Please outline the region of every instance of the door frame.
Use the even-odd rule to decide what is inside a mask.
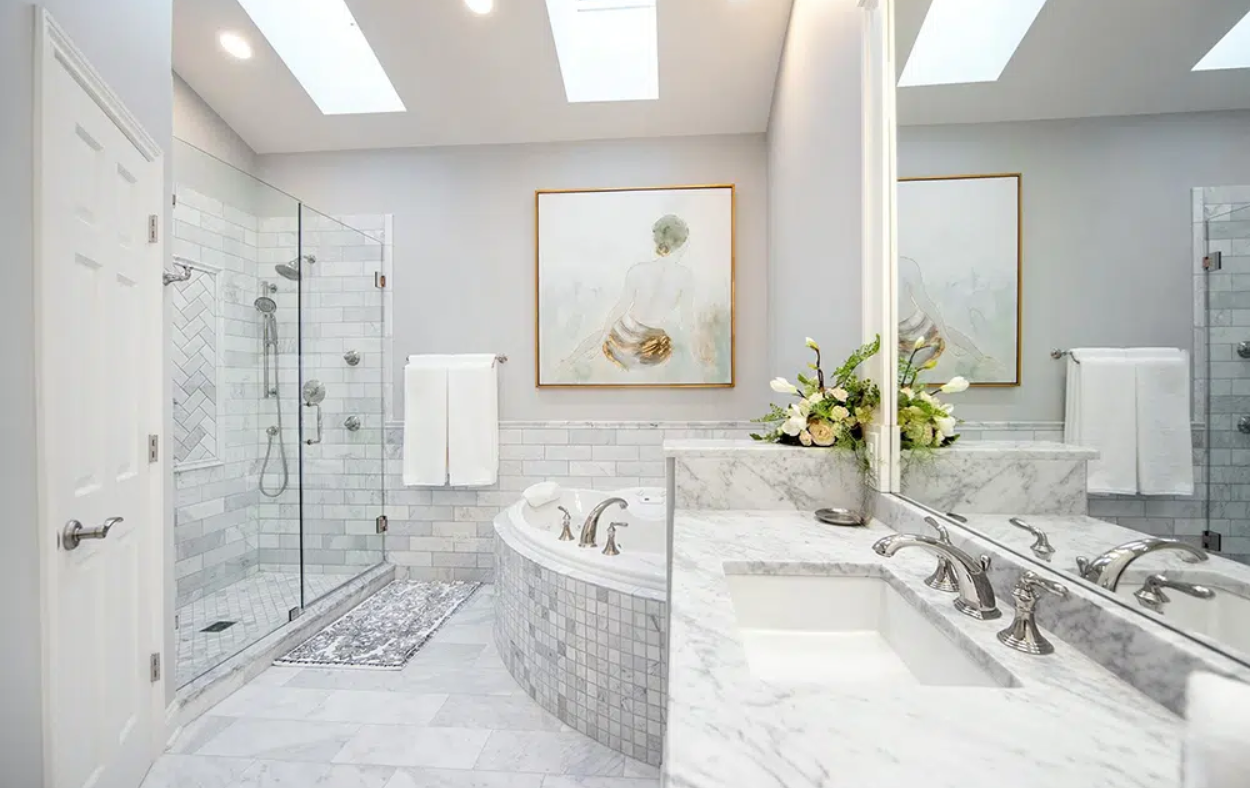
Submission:
[[[43,263],[45,233],[56,231],[47,226],[42,203],[45,176],[43,127],[47,68],[55,62],[68,71],[146,160],[161,167],[160,194],[152,206],[158,210],[158,242],[150,246],[154,264],[149,275],[158,277],[166,264],[167,249],[163,232],[165,177],[164,151],[96,70],[45,7],[36,6],[34,18],[33,151],[33,232],[36,398],[36,448],[41,616],[43,728],[45,781],[50,786],[55,775],[51,686],[56,679],[50,662],[55,631],[48,614],[48,596],[56,593],[54,563],[60,555],[53,524],[49,522],[49,490],[42,470],[47,437],[45,420],[55,417],[45,410],[42,369],[45,345],[40,315],[45,291],[56,288],[58,283],[44,281],[46,269]],[[166,545],[164,478],[168,469],[167,451],[161,450],[157,462],[149,464],[145,516],[149,525],[143,537],[147,588],[152,589],[151,620],[140,626],[147,629],[151,652],[160,654],[162,678],[150,684],[150,757],[153,761],[165,744],[168,727],[164,673],[173,669],[172,656],[166,653],[165,626],[167,604],[165,583]],[[161,322],[146,333],[142,356],[151,362],[142,368],[150,374],[146,383],[151,401],[162,405],[148,414],[150,434],[164,434],[164,404],[165,334],[162,308]]]

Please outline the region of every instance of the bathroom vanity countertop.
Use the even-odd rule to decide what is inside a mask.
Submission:
[[[1092,460],[1098,458],[1099,452],[1095,448],[1057,442],[1039,441],[1008,441],[971,440],[959,441],[935,453],[931,452],[926,454],[926,458],[938,459],[947,454],[1011,455],[1015,458],[1026,459],[1039,459]]]
[[[1093,558],[1110,549],[1128,542],[1151,537],[1147,534],[1089,516],[1051,516],[1035,515],[1021,518],[1044,531],[1055,551],[1047,565],[1060,572],[1076,575],[1077,571],[1076,557]],[[1145,555],[1135,560],[1126,571],[1120,582],[1120,589],[1137,588],[1147,575],[1166,571],[1170,577],[1197,583],[1216,583],[1242,596],[1250,597],[1250,565],[1227,559],[1214,554],[1205,562],[1191,563],[1184,561],[1181,553],[1169,550]],[[966,514],[967,526],[1025,556],[1031,556],[1029,549],[1034,537],[1008,522],[1011,515]]]
[[[678,509],[673,528],[669,692],[663,783],[671,788],[797,788],[837,786],[860,788],[919,786],[942,788],[1092,786],[1119,788],[1178,785],[1182,721],[1055,637],[1056,653],[1042,658],[1012,651],[994,636],[1012,620],[1011,599],[997,601],[1004,617],[981,622],[956,612],[952,595],[927,588],[922,581],[934,568],[934,555],[919,549],[903,549],[893,559],[876,556],[870,545],[894,531],[874,521],[866,528],[840,529],[816,523],[809,513],[777,511],[698,512]],[[763,682],[750,672],[726,578],[727,563],[732,573],[894,576],[893,586],[991,675],[1012,677],[1012,688],[787,685]],[[819,605],[813,598],[795,604]]]

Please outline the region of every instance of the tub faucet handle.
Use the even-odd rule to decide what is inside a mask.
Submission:
[[[623,522],[611,522],[608,527],[608,532],[607,543],[603,551],[603,555],[614,556],[619,555],[620,551],[616,543],[616,529],[619,527],[627,527],[628,524]]]
[[[563,525],[561,533],[559,537],[559,541],[572,541],[574,537],[571,532],[571,514],[564,506],[557,506],[557,509],[562,512]]]

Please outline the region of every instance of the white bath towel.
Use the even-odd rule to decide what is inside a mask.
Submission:
[[[1137,488],[1136,382],[1134,363],[1123,350],[1106,348],[1072,349],[1067,368],[1067,393],[1065,407],[1065,442],[1097,449],[1100,457],[1088,463],[1088,492],[1098,494],[1136,494]]]
[[[1188,678],[1186,719],[1187,723],[1182,760],[1183,788],[1244,788],[1250,781],[1250,749],[1246,746],[1250,739],[1250,685],[1208,673],[1194,672]]]
[[[497,482],[499,461],[498,389],[495,354],[468,354],[456,356],[448,368],[447,379],[448,412],[447,423],[447,453],[450,484],[454,486],[488,486]]]
[[[523,491],[522,495],[530,507],[536,508],[553,502],[559,499],[561,491],[560,487],[556,482],[547,481],[534,484]]]
[[[1147,495],[1193,495],[1194,484],[1190,398],[1190,366],[1187,352],[1179,349],[1152,349],[1152,352],[1137,352],[1130,355],[1135,365],[1136,374],[1137,452],[1137,481],[1139,494]]]
[[[448,356],[410,356],[404,371],[404,407],[403,480],[405,485],[444,486],[447,480]]]

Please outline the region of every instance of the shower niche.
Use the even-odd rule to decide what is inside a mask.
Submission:
[[[173,413],[177,631],[176,683],[184,686],[299,615],[305,607],[385,560],[384,536],[377,533],[376,521],[384,512],[383,291],[375,286],[375,275],[382,270],[385,217],[356,216],[348,223],[318,211],[182,141],[174,141],[175,200],[172,253],[191,269],[191,278],[167,284]],[[343,364],[349,350],[360,357],[359,365]]]

